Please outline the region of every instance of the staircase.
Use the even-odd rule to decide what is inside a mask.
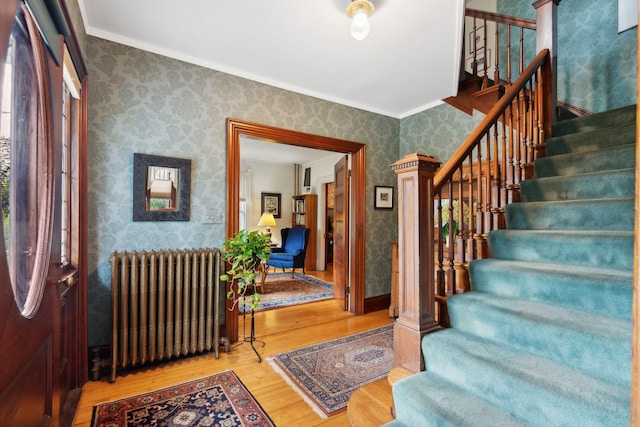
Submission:
[[[397,381],[393,388],[396,419],[386,426],[559,426],[628,426],[630,421],[631,348],[635,141],[635,105],[609,112],[558,122],[546,144],[547,157],[537,159],[534,164],[536,178],[521,182],[522,202],[508,205],[506,210],[507,228],[489,233],[490,258],[472,262],[470,268],[471,292],[448,298],[451,328],[427,335],[421,340],[426,370]]]

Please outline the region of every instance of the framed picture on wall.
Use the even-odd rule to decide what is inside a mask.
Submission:
[[[261,195],[261,213],[273,213],[274,218],[281,218],[281,193],[267,193],[263,192]]]
[[[375,186],[375,190],[374,197],[375,195],[374,204],[374,209],[387,209],[385,210],[393,209],[393,187],[381,186]]]
[[[306,168],[304,174],[304,181],[303,185],[304,187],[308,187],[312,184],[310,184],[311,180],[311,168]]]

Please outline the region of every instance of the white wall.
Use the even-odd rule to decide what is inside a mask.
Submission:
[[[318,270],[325,270],[325,235],[326,231],[325,222],[325,210],[326,206],[325,193],[325,184],[334,181],[334,165],[345,155],[340,153],[334,153],[315,161],[308,163],[302,165],[301,169],[300,184],[302,189],[305,168],[311,168],[311,178],[312,194],[318,194],[318,199],[316,252],[316,265]]]
[[[286,166],[268,163],[252,162],[242,163],[241,170],[252,169],[252,186],[251,209],[250,215],[248,215],[247,228],[250,230],[258,229],[257,224],[262,214],[261,209],[261,193],[277,193],[281,194],[281,217],[276,219],[277,226],[271,228],[272,234],[272,241],[278,244],[280,243],[280,229],[292,226],[291,225],[292,204],[291,199],[294,194],[294,182],[295,170],[294,165]]]

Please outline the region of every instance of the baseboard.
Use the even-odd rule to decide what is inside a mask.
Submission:
[[[390,305],[391,298],[390,294],[385,294],[387,295],[383,295],[367,298],[365,298],[364,305],[364,314],[382,310],[384,309],[388,309]]]
[[[557,101],[557,106],[566,110],[572,114],[578,117],[586,116],[591,114],[592,113],[586,110],[572,105],[561,101]]]

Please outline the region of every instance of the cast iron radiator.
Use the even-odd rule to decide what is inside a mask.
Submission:
[[[112,283],[112,311],[111,382],[115,381],[117,369],[136,366],[163,360],[214,350],[217,359],[219,346],[220,302],[220,275],[222,271],[220,249],[193,249],[189,250],[112,253],[110,258]]]

